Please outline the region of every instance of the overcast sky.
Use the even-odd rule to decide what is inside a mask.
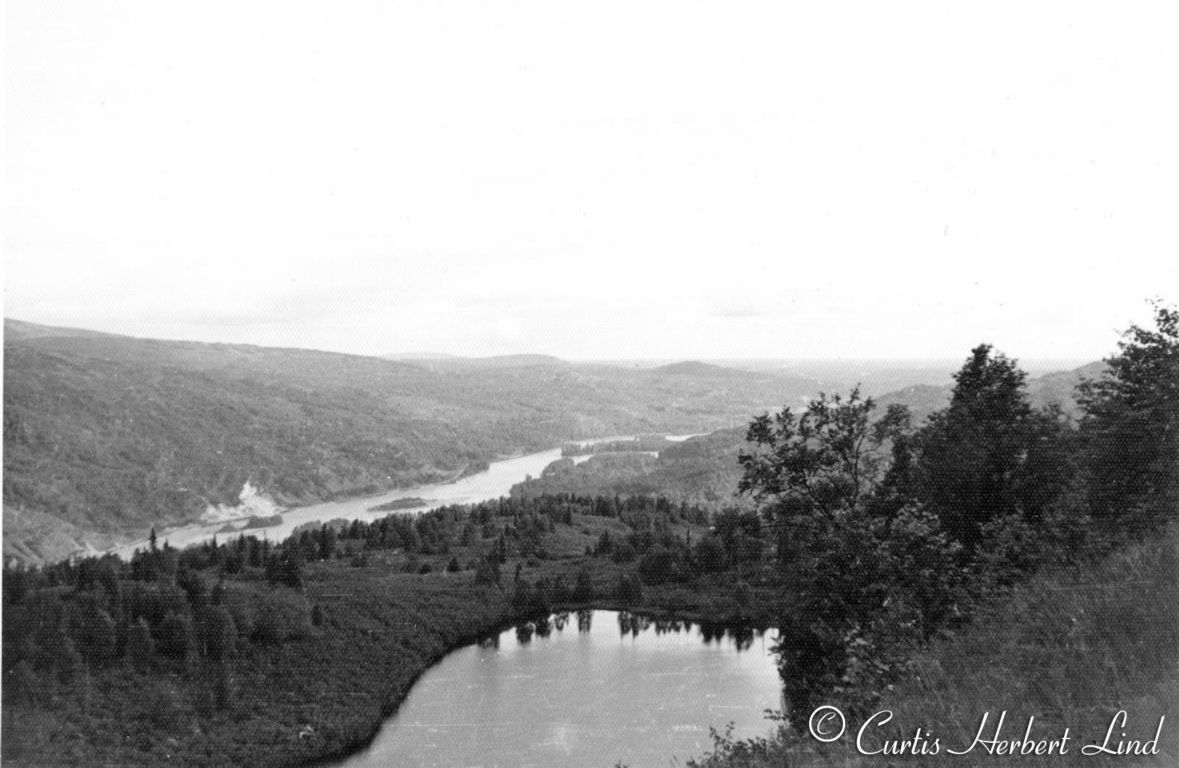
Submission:
[[[1119,329],[1149,319],[1148,296],[1179,300],[1179,25],[1168,4],[993,3],[947,4],[541,2],[201,3],[7,0],[5,20],[4,294],[6,316],[146,336],[310,347],[367,353],[425,350],[476,355],[542,351],[570,358],[865,357],[961,358],[983,339],[1018,358],[1095,358],[1113,351]]]

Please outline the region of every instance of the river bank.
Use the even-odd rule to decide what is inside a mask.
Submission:
[[[408,499],[419,499],[423,502],[414,512],[425,512],[443,505],[475,503],[507,495],[512,485],[531,475],[539,475],[548,464],[560,458],[560,447],[491,462],[487,467],[469,474],[463,473],[443,482],[414,485],[382,492],[332,500],[284,510],[280,523],[255,530],[254,534],[276,542],[288,537],[300,526],[322,523],[335,519],[371,521],[385,516],[389,511],[374,508]],[[211,541],[219,535],[223,541],[227,534],[224,530],[225,520],[208,524],[197,523],[170,528],[157,532],[157,540],[178,549]],[[110,548],[107,552],[128,560],[136,549],[146,549],[150,542],[145,538]]]
[[[448,504],[474,504],[508,495],[513,485],[541,474],[549,464],[562,458],[562,447],[556,447],[541,451],[498,458],[483,468],[458,472],[451,478],[435,483],[411,485],[370,494],[351,496],[282,510],[280,522],[262,527],[255,526],[251,533],[275,542],[290,536],[297,528],[338,519],[369,521],[379,519],[405,500],[416,500],[411,512],[422,513]],[[225,529],[230,518],[209,522],[170,527],[157,532],[158,541],[179,549],[234,535],[238,532]],[[113,554],[128,560],[136,549],[144,550],[150,545],[147,537],[114,546],[101,553],[91,552],[86,554]],[[624,434],[583,440],[579,444],[589,446],[633,438]],[[667,442],[682,442],[699,434],[665,435]],[[587,453],[576,458],[579,463],[595,454]],[[249,514],[233,520],[250,520]]]

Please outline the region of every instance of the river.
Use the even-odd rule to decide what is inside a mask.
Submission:
[[[734,724],[733,738],[764,736],[773,728],[763,715],[766,709],[783,710],[782,689],[771,649],[775,634],[748,630],[736,634],[680,622],[654,622],[612,610],[553,615],[546,623],[505,631],[485,642],[456,650],[425,672],[367,749],[339,763],[339,768],[519,768],[559,766],[609,768],[620,761],[631,768],[660,768],[683,763],[713,748],[708,729]]]
[[[561,458],[561,448],[557,448],[490,463],[487,469],[452,482],[422,485],[394,490],[371,496],[356,497],[293,508],[283,512],[281,523],[260,528],[246,529],[240,532],[279,542],[289,536],[296,527],[309,523],[321,523],[336,519],[371,521],[387,516],[389,511],[371,511],[373,507],[401,499],[422,499],[422,505],[397,510],[403,512],[419,513],[450,504],[471,504],[506,496],[513,485],[523,481],[529,476],[538,477],[547,465]],[[210,524],[196,523],[168,529],[158,533],[159,543],[168,542],[174,549],[207,542],[220,533],[222,540],[239,532],[223,533],[226,521]],[[135,549],[145,549],[149,542],[145,539],[116,547],[108,551],[128,559]],[[631,438],[626,435],[580,441],[584,443],[597,443]],[[671,441],[680,441],[696,435],[667,436]],[[576,457],[576,463],[589,459],[587,455]]]

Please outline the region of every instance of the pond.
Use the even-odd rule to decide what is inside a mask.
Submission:
[[[750,630],[727,630],[683,622],[657,621],[615,611],[581,611],[506,630],[478,644],[455,650],[421,677],[397,713],[386,721],[370,747],[339,764],[348,768],[455,767],[509,768],[571,766],[613,767],[619,761],[633,768],[656,768],[684,763],[712,748],[709,726],[721,730],[732,722],[734,737],[767,736],[773,727],[763,711],[783,709],[782,690],[771,648],[776,634]]]

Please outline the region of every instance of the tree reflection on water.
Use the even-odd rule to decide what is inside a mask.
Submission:
[[[623,611],[618,613],[618,624],[621,637],[631,636],[637,638],[639,634],[649,629],[653,629],[657,635],[672,633],[689,632],[696,628],[704,644],[731,642],[736,650],[743,651],[752,647],[754,640],[764,636],[766,630],[748,625],[731,623],[707,622],[696,624],[684,620],[664,618],[655,618]]]

